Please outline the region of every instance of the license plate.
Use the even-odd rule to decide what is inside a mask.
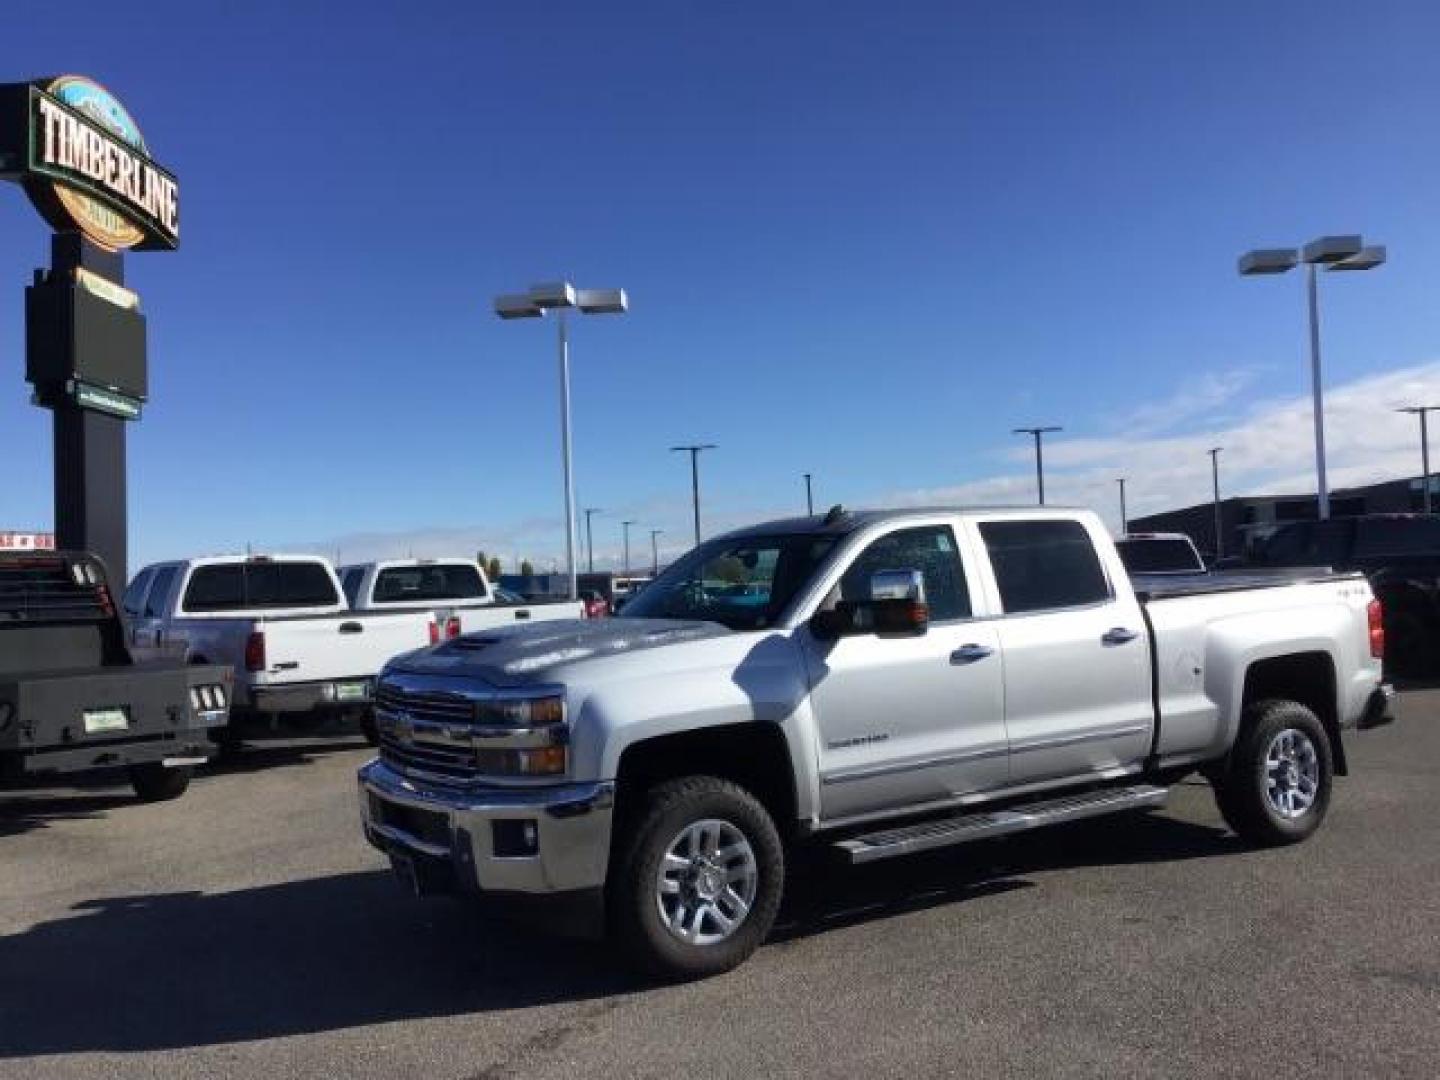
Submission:
[[[335,692],[337,701],[345,702],[363,700],[367,699],[367,686],[364,681],[358,682],[342,682],[336,684]]]
[[[419,896],[421,892],[420,882],[418,872],[414,862],[409,856],[395,852],[390,852],[390,859],[392,870],[403,886],[414,895]]]
[[[123,730],[128,728],[128,716],[124,708],[115,707],[84,710],[82,714],[86,733],[91,734]]]

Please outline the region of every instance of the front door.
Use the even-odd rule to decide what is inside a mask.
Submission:
[[[921,570],[931,619],[926,633],[909,636],[854,635],[823,642],[802,630],[819,739],[822,817],[829,819],[949,799],[963,793],[1003,786],[1007,776],[1007,743],[1003,710],[1003,667],[997,630],[991,620],[975,619],[965,562],[949,523],[904,527],[872,539],[846,568],[826,602],[867,599],[870,576],[881,570]]]

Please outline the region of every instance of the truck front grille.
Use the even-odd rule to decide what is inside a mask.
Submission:
[[[392,712],[404,712],[420,720],[441,722],[470,721],[474,720],[474,707],[471,701],[462,695],[435,691],[406,691],[382,681],[377,689],[376,703],[379,708]]]
[[[396,737],[382,722],[380,729],[379,749],[381,759],[403,773],[420,778],[432,778],[443,781],[458,782],[472,782],[480,777],[476,752],[472,749],[413,739],[407,742]]]

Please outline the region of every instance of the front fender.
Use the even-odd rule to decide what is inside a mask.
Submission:
[[[740,656],[699,668],[681,667],[646,674],[643,666],[623,677],[604,679],[586,687],[571,686],[572,747],[575,775],[610,781],[618,777],[620,761],[626,750],[645,740],[743,724],[774,725],[783,735],[794,780],[798,818],[812,821],[818,812],[819,785],[815,752],[815,729],[803,664],[793,641],[778,632],[762,638]]]

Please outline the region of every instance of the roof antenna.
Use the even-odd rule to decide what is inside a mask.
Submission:
[[[837,503],[830,508],[823,520],[824,525],[833,525],[837,523],[845,516],[846,512],[842,505]]]

